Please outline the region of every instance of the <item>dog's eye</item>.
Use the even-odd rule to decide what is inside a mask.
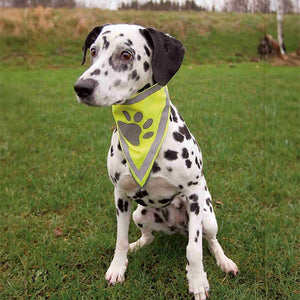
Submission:
[[[96,49],[92,48],[94,49],[91,49],[90,54],[91,52],[91,57],[95,57],[96,55]]]
[[[131,53],[127,51],[123,51],[121,55],[121,59],[124,61],[128,61],[132,59],[132,54]]]

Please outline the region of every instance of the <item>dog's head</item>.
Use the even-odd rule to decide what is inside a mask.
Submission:
[[[96,27],[89,33],[83,46],[83,59],[82,64],[85,63],[86,55],[88,50],[90,51],[91,61],[91,65],[82,75],[77,81],[74,87],[79,102],[95,106],[107,106],[115,104],[120,104],[124,102],[139,91],[156,83],[163,86],[171,79],[178,70],[182,62],[184,56],[185,50],[182,44],[177,40],[169,35],[158,31],[152,28],[146,28],[136,25],[118,24],[116,25],[107,25]]]

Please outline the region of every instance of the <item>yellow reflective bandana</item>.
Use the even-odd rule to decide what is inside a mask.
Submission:
[[[170,101],[167,86],[163,87],[157,84],[127,100],[124,104],[112,106],[112,112],[117,126],[119,139],[121,147],[135,181],[143,188],[150,174],[151,170],[167,131],[169,121],[170,109]]]

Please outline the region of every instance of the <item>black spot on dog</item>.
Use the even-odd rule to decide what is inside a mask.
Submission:
[[[156,161],[155,161],[152,168],[152,172],[155,173],[156,173],[161,170],[161,169],[157,163]]]
[[[124,205],[123,200],[119,198],[118,201],[117,205],[119,210],[123,213],[124,211]]]
[[[199,184],[198,183],[197,181],[195,182],[190,181],[189,183],[188,181],[188,186],[195,185]]]
[[[137,222],[138,227],[142,228],[144,226],[142,224],[138,223]]]
[[[200,233],[198,229],[196,233],[197,237],[199,237],[199,233]]]
[[[182,141],[183,143],[184,137],[181,133],[177,132],[173,132],[173,136],[176,141],[181,143]]]
[[[129,39],[127,40],[130,45],[132,46],[133,44],[133,42]]]
[[[139,204],[145,207],[147,207],[147,204],[141,199],[136,199],[135,201]]]
[[[139,55],[137,55],[137,60],[140,61],[141,60],[141,56]]]
[[[200,169],[202,167],[200,165],[197,157],[195,157],[195,162],[198,168]]]
[[[128,210],[129,202],[128,201],[124,201],[124,211],[127,212]]]
[[[177,186],[180,188],[178,189],[183,189],[183,186],[181,185]]]
[[[169,213],[168,209],[162,209],[162,211],[163,217],[164,217],[166,222],[168,222],[169,218]]]
[[[191,139],[191,135],[186,125],[185,124],[181,127],[179,127],[179,132],[185,136],[187,140]]]
[[[152,199],[148,199],[149,203],[154,204],[155,203]]]
[[[137,76],[137,72],[138,71],[134,70],[129,74],[129,79],[130,79],[134,80]]]
[[[205,187],[205,191],[207,191],[208,190],[206,185]]]
[[[149,48],[145,45],[144,46],[145,52],[148,57],[150,56],[150,52]]]
[[[122,163],[124,166],[127,162],[126,159],[123,159]]]
[[[106,34],[111,33],[111,31],[107,30],[109,31],[106,31],[102,33],[103,35]]]
[[[146,215],[147,211],[147,209],[143,209],[141,212],[142,215]]]
[[[154,213],[155,221],[157,223],[163,223],[163,219],[156,213]]]
[[[167,171],[172,172],[174,170],[170,167],[167,167]]]
[[[120,177],[120,173],[116,172],[115,175],[115,182],[117,182],[118,181]]]
[[[198,200],[198,195],[197,194],[193,194],[189,196],[189,199],[195,202]]]
[[[95,75],[99,75],[101,72],[101,70],[99,69],[94,70],[90,75],[92,76]]]
[[[164,152],[164,157],[168,160],[172,161],[177,159],[178,157],[178,152],[176,151],[170,150],[168,150]]]
[[[121,84],[121,80],[116,80],[114,83],[114,87],[116,87],[120,85]]]
[[[138,94],[139,93],[149,88],[150,88],[151,84],[150,86],[150,83],[149,83],[145,85],[142,89],[138,90]]]
[[[122,150],[120,143],[121,142],[118,142],[117,147],[119,151],[123,151]]]
[[[139,81],[140,77],[139,74],[136,78],[136,81]]]
[[[168,203],[172,201],[172,197],[171,199],[163,199],[158,201],[159,203],[164,204]]]
[[[171,111],[172,117],[174,122],[177,123],[178,121],[178,120],[175,110],[174,111],[173,107],[171,107]]]
[[[193,240],[197,243],[198,242],[198,238],[197,237]]]
[[[121,36],[121,37],[125,35],[122,33],[120,33],[119,36]]]
[[[137,198],[145,198],[143,197],[148,196],[148,192],[145,190],[138,190],[140,191],[136,192],[135,196],[133,197],[134,199]]]
[[[206,198],[206,202],[207,206],[210,206],[211,201],[210,198]]]
[[[189,158],[189,153],[187,149],[188,148],[183,148],[182,151],[182,158],[186,159]]]
[[[194,214],[198,215],[200,211],[200,208],[198,202],[193,202],[195,203],[191,203],[190,207],[190,211],[196,213]]]
[[[210,210],[211,214],[213,210],[212,207],[213,206],[210,206]]]
[[[110,43],[111,42],[107,41],[107,37],[103,36],[103,39],[104,43],[102,48],[104,49],[108,49],[110,45]]]
[[[117,216],[119,216],[119,210],[117,208],[116,211]]]
[[[148,62],[144,62],[143,67],[144,65],[144,70],[146,73],[149,69],[149,67],[150,67]]]
[[[110,153],[111,157],[112,157],[114,153],[113,154],[114,150],[113,152],[113,146],[111,146],[110,151]]]
[[[191,168],[192,163],[188,158],[185,162],[185,163],[187,167],[187,168]]]
[[[184,122],[184,120],[180,113],[178,113],[179,116],[182,122]]]
[[[107,76],[108,75],[108,71],[105,71],[104,75]]]

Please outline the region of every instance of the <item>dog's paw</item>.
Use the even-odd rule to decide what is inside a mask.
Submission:
[[[131,243],[130,243],[129,247],[129,251],[132,252],[134,252],[147,245],[153,242],[155,238],[154,237],[153,235],[148,235],[150,236],[143,236],[135,242]]]
[[[193,295],[195,300],[204,300],[208,298],[209,296],[209,285],[206,274],[205,272],[195,268],[192,268],[188,265],[186,269],[187,271],[187,276],[189,287],[189,291],[191,295]]]
[[[114,259],[111,264],[109,268],[106,273],[105,278],[107,280],[109,285],[113,285],[117,283],[123,283],[125,280],[125,273],[127,268],[128,262],[126,259],[125,263],[123,263],[119,262]]]
[[[226,257],[221,261],[220,260],[219,265],[222,270],[229,274],[236,276],[239,271],[239,270],[237,266],[232,260],[227,257]]]

